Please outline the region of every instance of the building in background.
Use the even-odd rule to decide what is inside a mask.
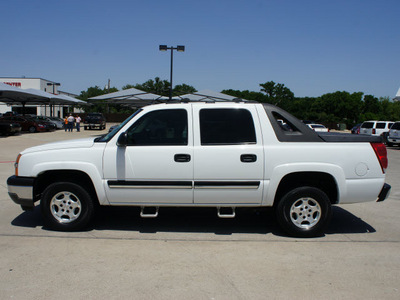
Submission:
[[[392,100],[395,101],[400,101],[400,87],[394,99]]]
[[[65,92],[60,90],[59,88],[61,84],[56,82],[40,78],[27,78],[23,77],[19,78],[15,77],[0,77],[0,82],[16,87],[23,89],[27,89],[31,88],[41,90],[53,94],[64,94],[76,98],[77,96],[76,94]],[[25,105],[25,113],[30,114],[47,116],[51,116],[50,109],[54,110],[53,111],[53,116],[64,117],[69,111],[69,107],[66,105],[53,105],[51,109],[49,105]],[[8,105],[4,103],[0,102],[0,113],[4,113],[8,111],[14,111],[20,113],[22,112],[22,105]],[[82,112],[78,109],[74,108],[74,112]]]

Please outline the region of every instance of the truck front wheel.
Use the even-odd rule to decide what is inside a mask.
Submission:
[[[94,207],[92,198],[88,192],[79,185],[71,182],[60,182],[49,185],[42,194],[41,205],[41,209],[44,220],[46,226],[54,230],[69,231],[82,230],[90,221],[94,214]]]
[[[312,237],[321,235],[329,222],[331,217],[331,203],[327,195],[320,189],[312,187],[299,187],[290,191],[281,198],[276,208],[277,219],[282,228],[288,233],[293,236],[300,237]]]

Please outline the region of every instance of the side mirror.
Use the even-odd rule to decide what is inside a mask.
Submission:
[[[127,137],[127,133],[125,132],[123,132],[119,137],[117,141],[117,146],[120,147],[126,147],[127,145],[127,141],[128,141]]]

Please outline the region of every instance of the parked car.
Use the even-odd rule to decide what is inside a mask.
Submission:
[[[56,126],[51,120],[46,117],[38,116],[30,118],[34,120],[36,120],[35,121],[44,125],[45,125],[46,132],[47,131],[52,131],[56,130]]]
[[[56,117],[48,117],[49,119],[55,123],[57,129],[63,129],[64,127],[64,120],[62,118]]]
[[[357,123],[359,124],[354,125],[352,129],[351,128],[351,133],[354,134],[360,134],[360,131],[361,123]]]
[[[311,128],[313,130],[317,132],[329,132],[329,129],[324,126],[325,125],[319,124],[307,124],[307,126]]]
[[[34,119],[25,117],[23,116],[5,116],[7,117],[0,118],[0,122],[11,123],[17,123],[21,125],[21,130],[24,131],[28,131],[32,133],[35,132],[43,131],[47,131],[46,123],[35,121]]]
[[[392,126],[394,122],[392,121],[367,121],[363,123],[362,124],[360,128],[360,134],[365,134],[369,135],[380,136],[385,133],[389,132],[390,127]]]
[[[21,130],[21,125],[17,123],[0,122],[0,134],[3,135],[13,135],[19,133]]]
[[[4,113],[3,116],[17,116],[20,115],[16,112],[12,111],[8,111]]]
[[[101,130],[105,129],[106,127],[106,120],[102,113],[90,113],[85,117],[84,122],[84,128],[85,130],[89,129],[93,129],[97,128]]]
[[[387,136],[387,144],[388,146],[392,146],[396,144],[399,145],[400,145],[400,122],[395,122],[391,127]]]
[[[41,121],[46,122],[47,122],[51,123],[55,125],[55,129],[60,129],[64,128],[64,124],[63,120],[57,117],[38,116],[37,116],[33,116],[33,118],[34,118]]]

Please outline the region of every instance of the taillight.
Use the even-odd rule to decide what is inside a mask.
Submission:
[[[382,143],[371,143],[371,145],[373,148],[381,166],[383,174],[386,170],[388,166],[387,150],[385,145]]]
[[[15,176],[18,176],[18,172],[19,162],[22,155],[21,154],[17,154],[19,155],[17,156],[16,161],[14,165],[15,169]]]
[[[376,134],[376,129],[374,129],[376,128],[372,129],[372,134]]]

